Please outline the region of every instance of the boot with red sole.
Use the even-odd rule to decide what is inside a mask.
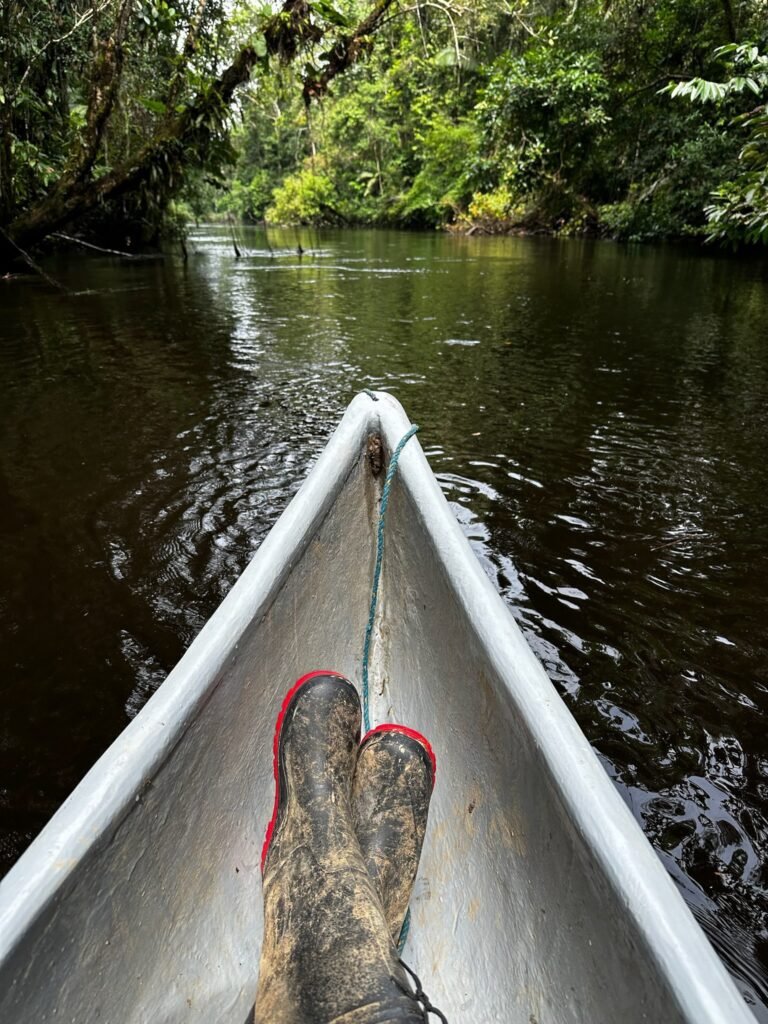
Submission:
[[[366,735],[359,749],[352,791],[352,810],[355,829],[366,866],[381,898],[392,940],[398,942],[416,876],[427,823],[428,811],[436,774],[436,760],[430,744],[419,732],[400,725],[386,724],[375,728]]]
[[[275,808],[262,853],[264,931],[255,1014],[256,1024],[422,1024],[427,1018],[411,990],[398,958],[375,884],[367,870],[353,824],[350,800],[360,732],[360,701],[354,686],[341,675],[320,671],[301,678],[286,697],[276,725],[274,752],[276,791]]]

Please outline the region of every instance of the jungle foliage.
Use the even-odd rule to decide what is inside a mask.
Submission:
[[[721,107],[740,111],[729,120],[729,127],[741,136],[743,143],[738,155],[738,164],[732,177],[721,183],[713,194],[713,202],[705,208],[712,238],[729,240],[768,243],[768,103],[759,102],[755,106],[755,96],[761,102],[768,93],[768,55],[762,54],[755,45],[732,43],[719,48],[716,55],[725,58],[729,65],[730,75],[724,82],[714,82],[698,77],[670,88],[673,97],[686,97],[695,102],[713,102]],[[743,111],[742,99],[745,95],[749,101],[749,109]]]
[[[0,0],[0,262],[7,264],[36,243],[71,225],[90,236],[115,238],[127,247],[155,240],[179,197],[198,202],[207,182],[222,185],[224,171],[236,158],[230,135],[239,111],[243,88],[307,57],[312,58],[300,78],[307,97],[323,97],[332,79],[366,53],[378,24],[394,0],[375,0],[359,5],[360,21],[341,23],[334,7],[324,0],[287,0],[254,4],[246,0],[51,0],[45,3]],[[315,56],[325,46],[325,57]]]
[[[381,29],[370,57],[337,82],[321,103],[306,110],[288,74],[250,92],[234,141],[240,152],[232,190],[223,205],[245,217],[284,223],[358,223],[418,227],[449,226],[462,230],[588,233],[635,240],[669,237],[713,237],[732,242],[765,240],[768,91],[765,76],[768,6],[766,0],[517,0],[435,0],[394,9]],[[709,82],[707,92],[690,91],[686,82]]]
[[[391,225],[490,231],[524,230],[599,234],[628,239],[697,236],[737,243],[766,241],[768,234],[768,0],[397,0],[53,0],[45,4],[0,0],[0,263],[64,230],[126,249],[155,241],[185,215],[211,213],[287,223]]]

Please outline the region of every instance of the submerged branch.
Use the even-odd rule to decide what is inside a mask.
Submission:
[[[144,259],[147,257],[141,254],[131,253],[115,249],[102,247],[73,236],[60,232],[52,232],[51,237],[59,238],[70,243],[82,246],[89,249],[106,254],[134,260],[139,259]]]
[[[8,245],[20,256],[30,269],[54,288],[65,294],[69,294],[68,289],[45,272],[27,252],[11,238],[1,226],[0,228],[0,235],[2,235]]]

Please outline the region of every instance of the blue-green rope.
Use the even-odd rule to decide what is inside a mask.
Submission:
[[[362,670],[362,702],[365,733],[370,730],[369,666],[371,641],[377,604],[384,549],[384,527],[391,486],[401,452],[408,440],[418,432],[419,426],[414,423],[401,439],[391,455],[382,491],[377,530],[377,546],[368,621],[366,626],[363,653]]]
[[[384,548],[384,528],[390,490],[400,455],[407,441],[419,431],[418,425],[413,424],[397,445],[390,459],[382,492],[377,530],[377,548],[368,621],[366,627],[363,655],[362,678],[362,700],[365,731],[369,731],[371,727],[370,722],[369,675],[370,646],[375,617]],[[411,917],[408,907],[401,929],[397,944],[398,954],[402,954],[409,933]],[[364,389],[364,393],[374,401],[378,401],[378,397],[370,389]]]
[[[402,955],[408,936],[411,922],[411,917],[410,906],[407,910],[401,929],[398,940],[397,949],[399,955]]]

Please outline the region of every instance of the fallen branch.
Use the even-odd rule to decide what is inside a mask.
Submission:
[[[49,194],[13,219],[3,232],[6,244],[0,246],[0,267],[20,246],[32,246],[103,204],[145,184],[158,174],[179,179],[183,168],[196,160],[202,163],[213,138],[224,131],[223,122],[236,90],[249,80],[261,57],[254,44],[242,47],[212,83],[200,91],[191,103],[162,123],[156,134],[130,159],[99,177],[91,176],[106,124],[111,114],[122,69],[124,37],[135,0],[121,0],[114,34],[105,42],[96,61],[84,139],[65,172]],[[386,13],[397,0],[376,0],[371,12],[352,31],[338,40],[320,77],[304,83],[304,102],[323,96],[330,82],[373,47],[372,33],[380,27]],[[301,47],[317,40],[318,29],[309,16],[311,10],[307,0],[284,0],[281,11],[265,26],[264,37],[268,52],[287,62],[297,55]]]
[[[62,232],[53,232],[52,236],[80,246],[106,254],[113,255],[132,260],[151,258],[162,258],[160,254],[147,257],[146,255],[131,253],[114,249],[102,247],[73,236],[68,235]]]
[[[18,253],[33,272],[37,274],[42,278],[50,285],[64,294],[69,294],[69,290],[59,282],[54,279],[43,270],[26,251],[21,248],[5,231],[1,226],[0,232],[10,246]]]
[[[137,153],[132,160],[98,178],[88,178],[76,182],[65,188],[57,188],[48,196],[20,215],[11,223],[7,234],[19,244],[34,245],[50,234],[85,214],[98,205],[132,190],[149,179],[154,168],[175,166],[186,146],[204,148],[214,129],[208,127],[207,120],[211,112],[226,109],[237,87],[247,81],[258,57],[253,47],[244,47],[212,85],[178,116],[170,126],[166,126]]]

